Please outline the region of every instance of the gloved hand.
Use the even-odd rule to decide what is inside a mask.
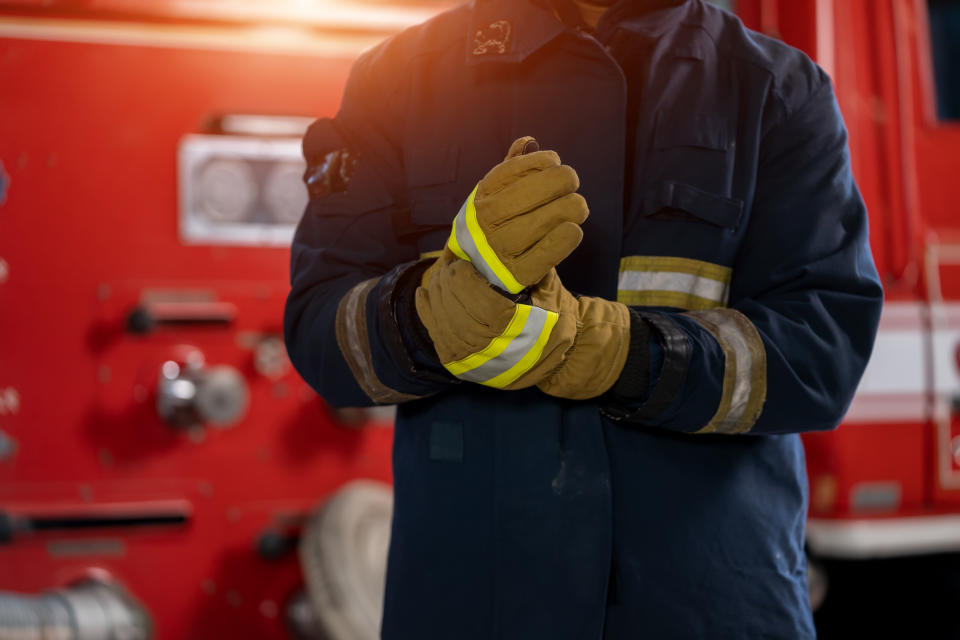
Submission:
[[[556,311],[513,302],[492,288],[471,264],[457,258],[447,249],[427,271],[415,293],[415,304],[418,316],[430,337],[441,363],[451,373],[460,379],[503,389],[514,389],[532,386],[563,360],[560,336],[573,336],[567,328],[573,318],[564,319],[564,328],[557,329],[561,317]]]
[[[563,287],[554,269],[550,269],[539,285],[532,291],[529,302],[514,303],[490,287],[489,283],[468,263],[456,259],[446,250],[425,275],[416,295],[416,311],[433,342],[442,365],[457,378],[497,388],[517,389],[536,385],[550,395],[574,399],[595,397],[607,391],[616,381],[625,363],[629,346],[630,318],[627,306],[598,298],[576,298]]]
[[[617,382],[626,362],[630,345],[631,319],[629,308],[621,303],[600,298],[572,295],[563,285],[554,268],[533,291],[531,296],[533,304],[546,309],[556,309],[565,323],[561,326],[573,336],[565,336],[560,344],[565,348],[560,366],[550,371],[536,383],[545,394],[570,399],[589,399],[603,394]]]
[[[579,245],[583,235],[579,225],[585,221],[589,212],[585,199],[575,192],[579,187],[579,180],[573,168],[561,164],[558,155],[552,151],[524,152],[537,146],[536,141],[530,136],[518,139],[512,144],[504,161],[496,166],[481,180],[465,202],[455,219],[447,246],[458,257],[469,262],[492,284],[511,293],[518,293],[527,287],[537,283]]]

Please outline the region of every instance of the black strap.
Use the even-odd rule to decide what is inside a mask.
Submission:
[[[664,358],[659,378],[648,399],[639,407],[631,406],[630,398],[610,396],[611,404],[601,408],[601,412],[610,419],[619,422],[644,423],[652,420],[661,414],[671,405],[682,390],[691,355],[691,348],[686,333],[669,318],[661,314],[632,310],[653,327],[664,354]]]
[[[639,400],[646,397],[650,383],[650,355],[649,350],[651,326],[638,311],[630,308],[630,339],[627,358],[620,375],[610,391],[615,397],[635,400]]]
[[[409,373],[421,380],[433,382],[460,382],[443,368],[429,335],[419,318],[415,306],[415,292],[421,281],[423,274],[433,263],[433,258],[399,265],[383,276],[380,282],[380,297],[378,302],[381,330],[384,342],[394,361]],[[427,366],[418,365],[410,355],[410,347],[427,357]]]

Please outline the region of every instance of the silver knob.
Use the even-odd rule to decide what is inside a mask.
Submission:
[[[245,379],[235,368],[225,365],[219,365],[206,370],[198,385],[195,400],[196,409],[205,422],[218,427],[228,427],[241,420],[246,413],[249,402],[249,390]]]
[[[156,409],[161,418],[174,427],[193,427],[206,423],[216,427],[228,427],[240,421],[246,413],[249,403],[249,390],[245,379],[239,371],[227,365],[205,367],[202,357],[196,357],[183,364],[172,360],[164,362],[161,368],[158,383]]]

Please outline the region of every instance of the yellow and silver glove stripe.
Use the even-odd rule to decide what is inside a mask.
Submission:
[[[517,304],[512,319],[502,334],[494,339],[482,350],[458,361],[443,364],[445,368],[458,378],[496,388],[503,388],[511,384],[532,368],[540,359],[551,333],[559,318],[558,313],[529,305]]]
[[[474,201],[479,184],[467,198],[454,220],[448,244],[452,252],[460,258],[472,263],[479,272],[492,284],[511,293],[520,293],[525,287],[517,281],[490,246],[478,222]]]

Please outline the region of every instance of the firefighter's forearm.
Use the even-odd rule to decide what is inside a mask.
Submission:
[[[678,313],[639,312],[653,328],[656,339],[647,359],[650,376],[649,391],[643,396],[638,369],[642,367],[640,350],[633,351],[614,392],[626,390],[625,379],[633,376],[633,395],[609,393],[604,412],[619,422],[697,434],[767,434],[834,429],[843,417],[870,351],[853,339],[859,328],[850,311],[833,315],[807,304],[805,313],[788,315],[782,310],[799,308],[792,300],[780,300],[765,304],[745,300],[738,308]],[[844,298],[845,304],[861,311],[868,328],[879,308],[879,297],[866,290],[861,296],[851,292],[836,295]],[[829,297],[830,292],[804,292],[796,294],[806,298]],[[838,322],[837,315],[852,319]]]
[[[353,284],[344,293],[342,285],[335,288],[319,287],[292,294],[288,300],[286,318],[286,338],[291,360],[304,378],[327,402],[335,406],[360,406],[401,403],[435,393],[454,381],[439,365],[434,354],[426,349],[409,313],[413,303],[405,304],[402,297],[412,294],[406,288],[407,272],[419,270],[419,265],[404,264],[378,278],[372,278]]]
[[[350,281],[329,289],[314,286],[292,291],[287,300],[284,317],[284,338],[290,360],[303,379],[329,404],[337,407],[350,406],[355,407],[376,404],[356,382],[337,344],[335,336],[335,328],[337,303],[353,285]]]

